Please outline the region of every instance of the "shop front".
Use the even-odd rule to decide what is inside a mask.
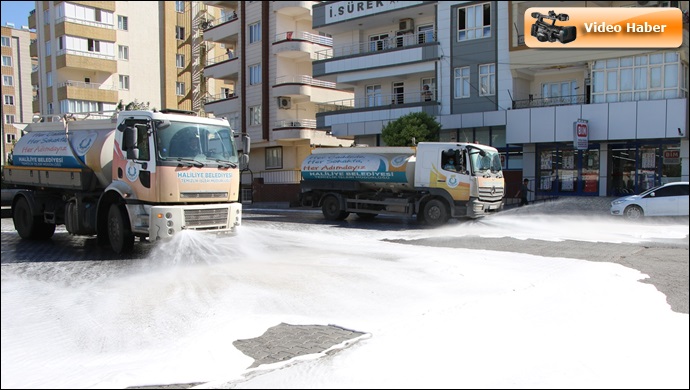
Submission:
[[[680,142],[665,140],[645,140],[613,144],[609,144],[608,163],[609,170],[608,174],[609,180],[607,195],[612,196],[619,196],[629,194],[638,194],[652,187],[670,182],[681,181],[681,171]]]
[[[546,195],[566,195],[599,196],[600,156],[599,144],[590,144],[586,150],[576,150],[571,142],[559,144],[537,145],[537,192]]]

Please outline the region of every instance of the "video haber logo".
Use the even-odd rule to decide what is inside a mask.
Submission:
[[[683,16],[680,9],[671,7],[667,8],[572,7],[555,7],[551,8],[533,7],[526,10],[524,17],[525,44],[531,48],[677,48],[682,44]]]

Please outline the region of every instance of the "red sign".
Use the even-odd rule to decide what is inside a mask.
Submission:
[[[665,150],[663,153],[663,163],[667,165],[678,165],[681,163],[680,158],[680,151],[678,150]]]

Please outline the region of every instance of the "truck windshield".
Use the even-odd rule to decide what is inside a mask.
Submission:
[[[238,155],[232,132],[228,127],[205,124],[172,121],[170,125],[156,131],[157,153],[160,159],[165,160],[190,159],[204,163],[212,162],[238,164]]]
[[[502,168],[499,152],[485,150],[481,151],[475,148],[471,148],[469,153],[471,162],[472,172],[473,175],[484,175],[489,172],[494,173],[501,172]]]

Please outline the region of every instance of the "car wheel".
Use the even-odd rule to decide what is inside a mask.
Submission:
[[[632,205],[627,207],[624,211],[624,214],[626,218],[632,220],[636,220],[642,218],[644,215],[642,208],[636,205]]]

